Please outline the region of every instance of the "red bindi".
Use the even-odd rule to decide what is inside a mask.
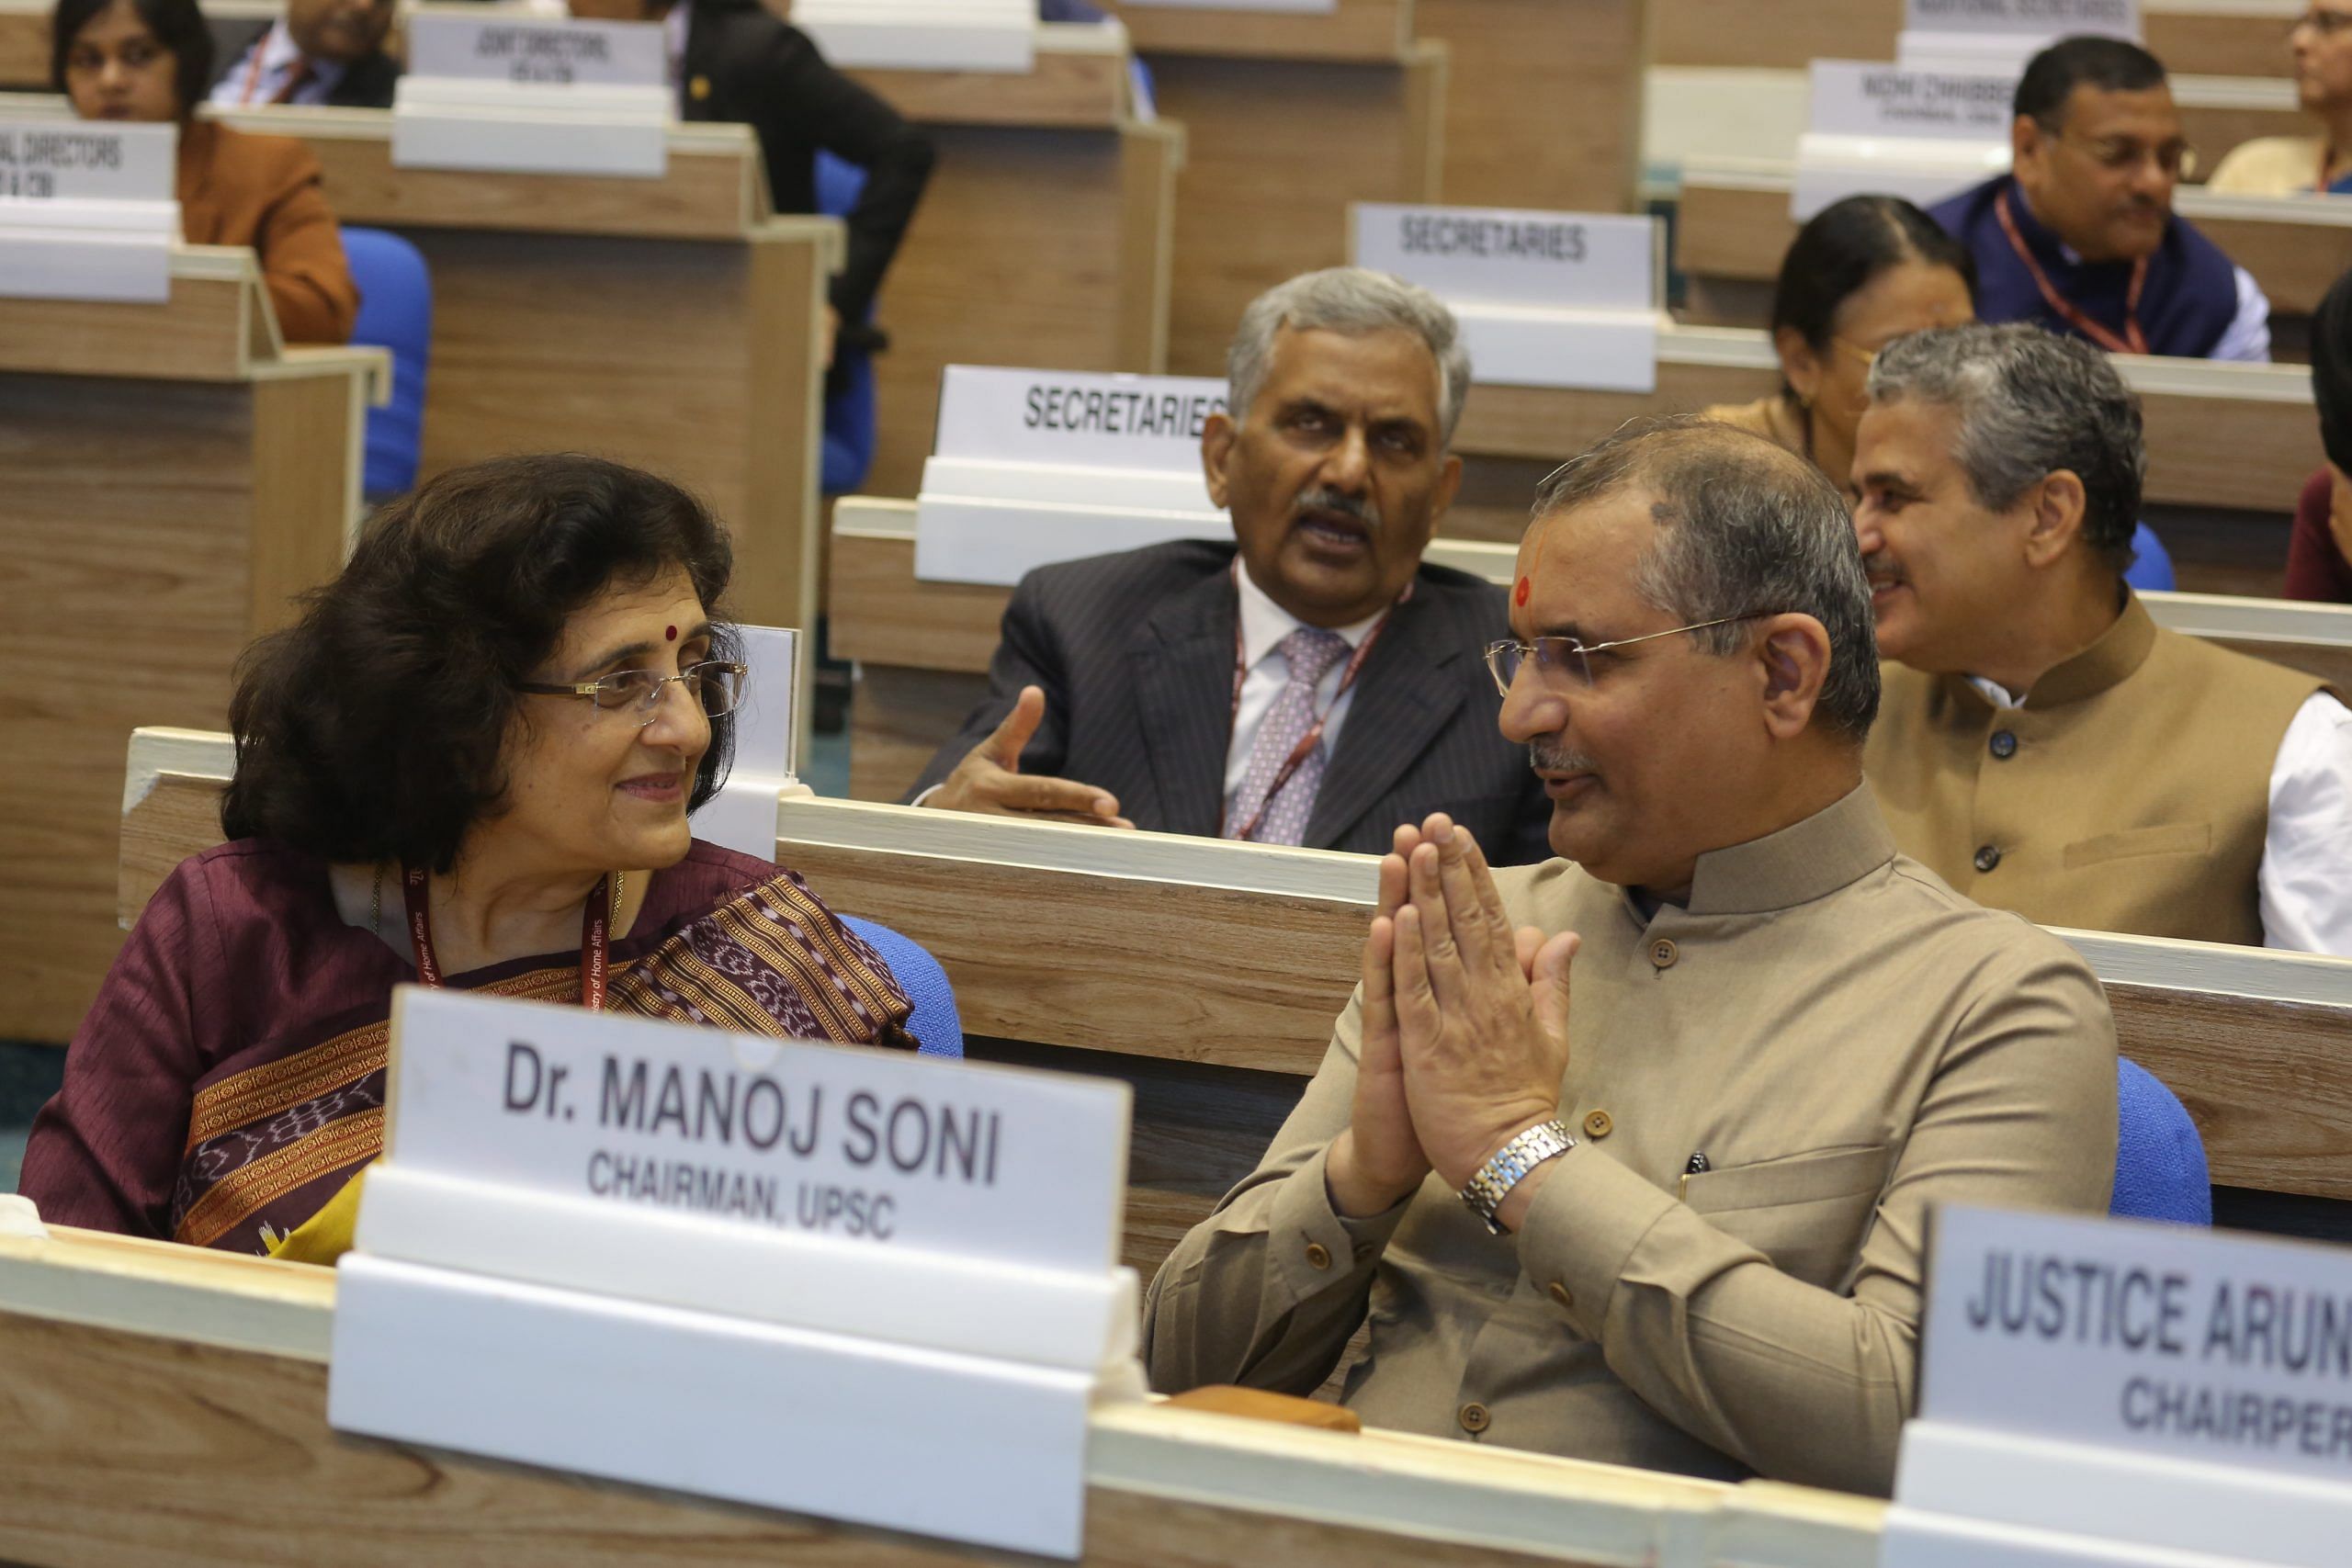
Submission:
[[[1531,580],[1523,575],[1518,582],[1515,593],[1515,606],[1523,607],[1528,604],[1532,590]]]
[[[673,624],[665,628],[665,640],[675,642],[678,636],[678,627]],[[1522,585],[1521,602],[1524,603],[1524,593]]]

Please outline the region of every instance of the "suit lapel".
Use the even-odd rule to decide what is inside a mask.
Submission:
[[[1412,598],[1398,607],[1360,674],[1335,752],[1326,771],[1304,839],[1306,847],[1329,848],[1336,844],[1422,755],[1465,699],[1456,660],[1470,654],[1447,607],[1425,580]]]
[[[1161,830],[1206,836],[1216,834],[1220,823],[1232,702],[1232,674],[1238,606],[1230,573],[1220,571],[1203,579],[1163,603],[1137,632],[1128,646],[1129,677],[1148,770],[1159,797]]]

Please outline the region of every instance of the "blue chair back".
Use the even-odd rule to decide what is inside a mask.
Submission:
[[[2169,592],[2174,590],[2176,583],[2174,568],[2167,552],[2153,530],[2143,522],[2137,525],[2132,543],[2136,557],[2133,565],[2125,574],[2126,581],[2134,590]]]
[[[2119,1140],[2110,1214],[2210,1227],[2212,1220],[2210,1173],[2200,1137],[2184,1105],[2160,1080],[2129,1059],[2119,1059]]]
[[[824,414],[820,490],[831,495],[852,493],[863,486],[873,461],[876,439],[876,387],[871,355],[843,348],[838,350],[840,375],[833,379],[840,389],[828,399]],[[820,151],[816,154],[815,168],[818,211],[824,216],[844,217],[855,207],[867,178],[864,169]]]
[[[392,359],[392,395],[389,405],[367,412],[363,491],[370,502],[401,493],[413,487],[418,468],[433,314],[431,279],[423,254],[408,240],[380,230],[346,226],[340,231],[349,268],[362,297],[352,342],[388,348]]]
[[[866,942],[888,965],[914,1006],[907,1026],[919,1043],[919,1055],[961,1058],[964,1053],[960,1019],[950,983],[942,966],[923,947],[889,927],[844,914],[841,921]]]

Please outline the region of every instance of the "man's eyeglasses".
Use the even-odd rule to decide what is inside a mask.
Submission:
[[[1505,639],[1487,646],[1485,659],[1499,692],[1507,697],[1519,673],[1532,661],[1538,682],[1550,686],[1574,685],[1589,688],[1594,684],[1592,656],[1637,644],[1762,617],[1768,611],[1715,619],[1633,637],[1589,645],[1568,636],[1538,637],[1532,644]]]
[[[2120,173],[2152,158],[2162,175],[2168,179],[2178,180],[2193,177],[2199,165],[2197,150],[2184,141],[2168,141],[2152,148],[2129,137],[2112,137],[2081,141],[2059,130],[2053,139],[2077,150],[2104,170]]]
[[[2288,32],[2290,39],[2298,31],[2308,28],[2322,38],[2330,38],[2352,27],[2352,12],[2335,11],[2315,6],[2308,10],[2290,24]]]
[[[621,671],[591,682],[567,683],[521,682],[516,690],[534,694],[585,696],[600,710],[632,712],[639,728],[650,726],[659,712],[666,687],[675,682],[692,697],[697,698],[706,716],[717,717],[732,711],[741,702],[748,677],[748,667],[736,661],[707,660],[685,667],[677,675],[662,676],[650,670]]]

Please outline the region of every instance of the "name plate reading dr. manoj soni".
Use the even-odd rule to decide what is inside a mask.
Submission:
[[[2188,1226],[1945,1206],[1934,1213],[1917,1418],[1906,1427],[1883,1563],[1892,1568],[1948,1562],[2044,1562],[2024,1545],[2065,1537],[2068,1562],[2145,1562],[2151,1550],[2286,1563],[2341,1562],[2352,1530],[2352,1249],[2218,1234]]]
[[[1022,1551],[1075,1556],[1081,1525],[1086,1411],[1097,1399],[1139,1395],[1136,1277],[1117,1264],[1131,1096],[1123,1083],[916,1057],[911,1053],[771,1040],[621,1015],[407,987],[396,992],[385,1156],[368,1171],[353,1252],[343,1259],[330,1387],[330,1421],[345,1430]]]
[[[171,251],[180,236],[179,209],[175,196],[176,126],[90,122],[46,117],[0,118],[0,295],[23,298],[159,303],[169,299]]]

